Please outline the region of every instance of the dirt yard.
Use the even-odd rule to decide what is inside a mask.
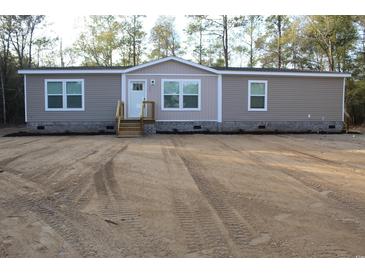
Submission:
[[[0,257],[361,257],[365,256],[365,135],[157,135],[132,139],[118,139],[113,136],[6,137],[0,137]]]

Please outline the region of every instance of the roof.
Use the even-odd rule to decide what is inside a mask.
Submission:
[[[213,68],[220,71],[241,71],[260,72],[285,72],[304,73],[322,73],[335,74],[339,74],[348,73],[346,72],[339,72],[327,71],[313,70],[305,69],[299,70],[301,69],[296,69],[280,68],[282,69],[274,68],[268,68],[248,67],[220,67],[214,66]]]
[[[69,66],[67,67],[41,67],[25,69],[26,70],[35,70],[33,71],[40,70],[82,70],[125,70],[134,66]]]
[[[63,67],[46,67],[25,69],[17,71],[20,74],[79,74],[99,73],[103,74],[118,73],[128,73],[146,67],[169,61],[175,61],[219,75],[244,75],[289,76],[326,77],[351,77],[350,73],[335,72],[306,70],[290,69],[260,68],[236,67],[210,67],[199,64],[180,58],[174,56],[160,59],[135,66],[113,66],[109,67],[95,66],[85,66]]]

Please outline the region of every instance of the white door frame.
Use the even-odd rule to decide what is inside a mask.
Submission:
[[[127,117],[130,118],[138,118],[136,117],[129,117],[129,113],[130,99],[130,93],[132,89],[131,83],[134,82],[143,82],[144,88],[144,97],[146,101],[147,99],[147,80],[145,79],[128,79],[128,86],[127,90],[128,92],[128,96],[127,113]]]

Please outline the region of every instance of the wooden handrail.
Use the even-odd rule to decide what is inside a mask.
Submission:
[[[120,115],[120,104],[121,104],[119,100],[118,99],[117,104],[115,118],[117,119]]]
[[[121,120],[124,120],[124,102],[122,102],[119,100],[118,99],[117,104],[115,117],[116,119],[116,133],[118,136],[120,128],[120,124]]]
[[[141,115],[142,116],[140,116],[142,120],[155,121],[155,103],[154,101],[150,101],[146,100],[142,102]],[[151,107],[148,107],[149,106]]]

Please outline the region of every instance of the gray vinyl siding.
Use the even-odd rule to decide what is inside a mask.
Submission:
[[[150,100],[155,101],[156,105],[156,120],[179,120],[208,121],[217,120],[217,76],[170,76],[157,76],[127,75],[127,81],[134,79],[143,80],[147,80],[147,99]],[[161,101],[161,79],[201,79],[201,107],[200,111],[178,111],[162,110]],[[155,80],[155,84],[153,87],[150,83],[153,78]],[[128,102],[128,93],[127,91],[126,101]]]
[[[139,69],[135,71],[131,72],[131,74],[145,74],[143,73],[152,74],[157,74],[161,73],[172,74],[210,74],[214,75],[214,74],[206,70],[205,70],[181,63],[174,61],[169,61]]]
[[[223,121],[342,121],[343,93],[343,78],[302,77],[282,77],[276,76],[272,77],[256,76],[240,76],[224,75],[222,78],[222,88],[223,92],[222,105],[222,117]],[[248,80],[268,80],[268,86],[267,111],[248,111]],[[310,118],[307,117],[310,113]]]
[[[88,121],[114,121],[115,117],[115,111],[117,100],[120,100],[121,96],[121,74],[83,74],[85,75],[79,74],[65,74],[61,75],[26,75],[27,89],[27,106],[28,122],[49,121],[55,122]],[[85,111],[45,111],[45,95],[44,80],[46,79],[84,79]]]

